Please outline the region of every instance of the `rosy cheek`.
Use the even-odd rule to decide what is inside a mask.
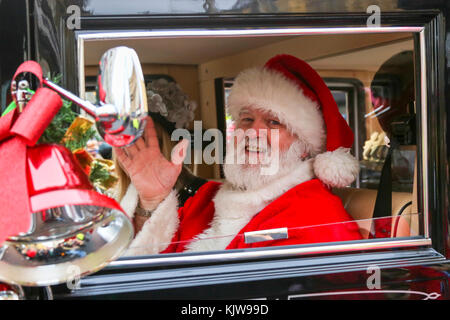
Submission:
[[[279,151],[283,151],[284,149],[284,144],[281,138],[281,137],[276,138],[276,134],[275,136],[272,132],[268,137],[268,144],[269,144],[271,149],[274,150],[278,149]]]
[[[271,146],[273,149],[272,144],[274,144],[278,143],[279,150],[281,152],[287,151],[296,138],[290,134],[288,134],[285,132],[280,132],[278,140],[278,142],[276,140],[278,139],[273,139],[273,136],[271,142],[270,140]]]
[[[280,131],[277,129],[269,129],[267,133],[267,139],[269,144],[271,145],[277,143],[277,139],[279,144],[281,136],[280,134]]]

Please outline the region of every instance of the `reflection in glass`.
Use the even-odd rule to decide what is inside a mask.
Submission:
[[[373,219],[364,219],[347,222],[334,223],[301,227],[283,228],[263,230],[235,235],[226,235],[218,237],[207,237],[197,240],[201,242],[220,241],[230,242],[236,238],[249,244],[249,248],[254,248],[284,246],[284,240],[294,236],[299,237],[303,236],[307,237],[308,233],[325,233],[333,232],[337,226],[342,230],[346,229],[351,230],[357,228],[364,237],[365,240],[382,239],[398,238],[418,236],[419,234],[418,225],[422,215],[418,213],[413,213],[405,212],[398,215]],[[170,246],[178,246],[189,247],[190,241],[175,241],[177,242],[163,243],[159,244],[161,251]],[[188,249],[186,252],[193,252]]]

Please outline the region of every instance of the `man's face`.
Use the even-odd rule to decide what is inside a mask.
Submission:
[[[268,112],[246,106],[240,113],[237,122],[236,129],[242,129],[245,133],[245,153],[247,158],[253,155],[259,156],[268,152],[268,151],[277,149],[280,154],[282,154],[287,151],[294,141],[298,138],[288,130],[285,125],[281,123],[277,117]],[[274,137],[278,137],[275,140]]]
[[[236,121],[236,127],[232,137],[227,143],[226,159],[223,167],[225,176],[227,180],[233,187],[245,190],[255,190],[268,185],[280,177],[289,175],[303,162],[307,160],[309,154],[307,146],[303,142],[298,136],[290,132],[285,125],[281,123],[280,119],[269,112],[260,110],[255,108],[247,107],[240,112],[239,117]]]
[[[302,162],[306,154],[306,149],[304,144],[282,124],[277,117],[268,112],[249,107],[242,109],[236,123],[236,127],[232,138],[227,144],[227,158],[224,165],[224,170],[225,176],[230,183],[236,187],[249,190],[253,189],[257,189],[270,183],[278,177],[288,174]]]

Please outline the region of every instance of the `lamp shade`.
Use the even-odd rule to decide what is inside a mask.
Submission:
[[[41,286],[57,284],[97,271],[111,261],[119,257],[132,239],[134,234],[132,223],[115,200],[97,192],[91,184],[87,176],[70,151],[63,146],[50,144],[42,144],[26,148],[26,174],[29,202],[32,213],[31,225],[28,231],[8,238],[0,249],[0,281],[27,286]]]

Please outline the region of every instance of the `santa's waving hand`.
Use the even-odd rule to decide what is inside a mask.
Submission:
[[[121,167],[126,172],[137,191],[139,196],[139,205],[143,210],[151,211],[155,209],[169,194],[174,186],[182,168],[183,161],[187,153],[187,148],[190,142],[184,139],[177,144],[174,148],[171,157],[171,161],[168,161],[160,151],[158,140],[153,121],[150,116],[148,117],[143,137],[139,138],[133,145],[122,148],[114,148],[115,153]]]

